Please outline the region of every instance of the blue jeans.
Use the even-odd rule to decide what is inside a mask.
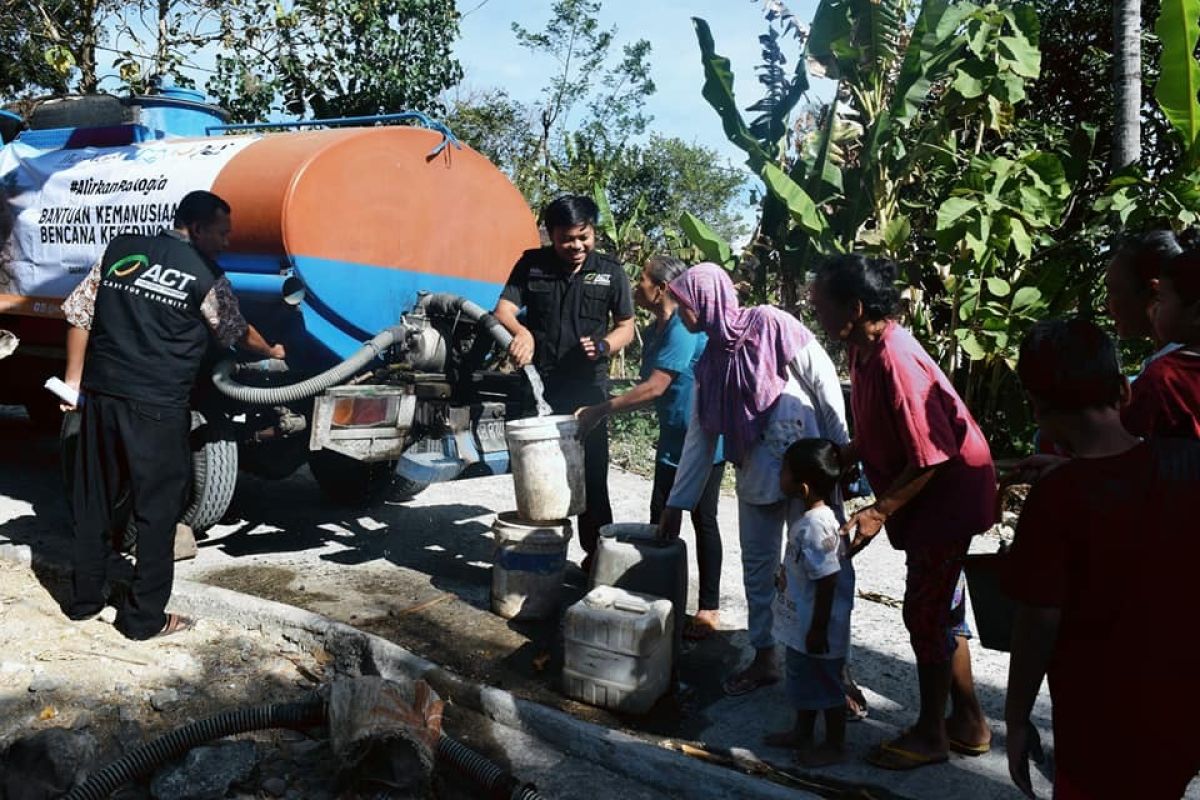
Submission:
[[[774,646],[772,606],[776,591],[775,578],[781,562],[783,535],[788,519],[788,502],[784,500],[768,505],[755,505],[739,500],[739,534],[741,549],[744,587],[748,609],[748,631],[751,645],[758,650]]]

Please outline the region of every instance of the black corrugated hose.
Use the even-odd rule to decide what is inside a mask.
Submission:
[[[191,723],[137,748],[93,775],[64,796],[64,800],[104,800],[125,783],[148,774],[161,765],[206,742],[236,734],[273,728],[301,729],[325,724],[328,714],[327,705],[321,695],[315,694],[309,698],[292,703],[267,705],[225,712],[208,719]],[[498,800],[542,800],[533,785],[519,783],[516,777],[464,745],[442,734],[438,743],[437,754],[485,789],[488,797]]]
[[[463,774],[488,791],[487,797],[491,800],[542,800],[536,788],[528,784],[520,784],[517,778],[488,759],[443,733],[439,739],[437,751],[438,756],[446,759]]]
[[[325,703],[318,695],[305,700],[291,703],[267,705],[225,712],[208,719],[190,723],[137,748],[95,774],[65,795],[64,800],[104,800],[125,783],[148,774],[157,767],[201,744],[235,734],[272,728],[303,728],[321,724],[328,718]]]

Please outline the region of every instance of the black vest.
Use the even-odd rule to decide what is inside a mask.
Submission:
[[[200,310],[202,301],[215,282],[214,271],[196,249],[171,233],[165,232],[157,236],[123,235],[110,242],[101,263],[101,277],[86,354],[82,385],[85,390],[134,399],[153,404],[186,407],[196,374],[207,346],[209,332]]]

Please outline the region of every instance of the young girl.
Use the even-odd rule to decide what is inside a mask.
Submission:
[[[778,576],[774,636],[786,646],[786,677],[788,696],[797,712],[793,729],[767,735],[766,744],[796,748],[798,762],[809,767],[835,764],[843,758],[846,722],[842,673],[848,651],[850,616],[854,594],[854,572],[847,555],[847,543],[829,503],[841,472],[837,446],[827,439],[801,439],[786,450],[781,466],[780,487],[786,497],[802,501],[806,513],[789,526],[786,554]],[[813,741],[817,713],[823,712],[826,738],[820,746]]]
[[[1158,300],[1153,312],[1155,332],[1159,340],[1179,344],[1178,348],[1152,361],[1132,384],[1131,401],[1122,412],[1122,421],[1129,432],[1142,436],[1170,437],[1200,439],[1200,251],[1190,250],[1178,255],[1166,264],[1157,283]]]

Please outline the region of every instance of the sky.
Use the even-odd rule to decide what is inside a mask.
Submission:
[[[619,58],[622,45],[643,38],[651,42],[651,76],[658,90],[647,102],[647,112],[654,117],[649,131],[713,148],[730,162],[741,166],[745,155],[726,141],[718,115],[700,95],[705,77],[691,17],[704,17],[712,30],[717,52],[731,60],[735,81],[735,94],[742,109],[762,97],[754,70],[760,59],[758,36],[767,30],[762,0],[603,0],[599,20],[603,27],[617,26],[616,42],[611,52]],[[459,0],[461,37],[454,49],[466,76],[458,90],[465,93],[500,87],[518,101],[535,101],[555,65],[551,57],[536,57],[518,45],[510,25],[514,21],[533,31],[540,31],[551,16],[552,0]],[[785,0],[787,7],[804,23],[811,21],[817,0]],[[789,38],[783,49],[790,59],[796,54],[795,41]],[[830,94],[830,86],[815,85],[816,94]]]

